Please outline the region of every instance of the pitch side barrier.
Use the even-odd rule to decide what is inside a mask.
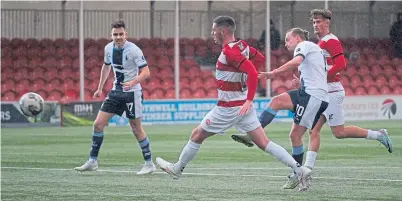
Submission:
[[[92,126],[102,102],[96,101],[88,102],[71,102],[67,103],[47,102],[45,104],[44,112],[36,117],[26,117],[21,113],[17,102],[1,102],[1,119],[2,127],[44,126]],[[142,120],[144,125],[161,124],[198,124],[207,113],[215,106],[217,101],[212,99],[192,99],[190,100],[152,100],[144,101],[143,108],[143,115]],[[386,120],[391,119],[398,120],[402,120],[402,96],[346,96],[344,102],[344,113],[346,121],[355,120]],[[275,122],[292,122],[293,113],[286,110],[278,111]],[[123,113],[122,117],[115,115],[109,122],[109,126],[124,126],[128,125],[128,120]],[[255,99],[254,106],[258,115],[264,110],[270,99]]]

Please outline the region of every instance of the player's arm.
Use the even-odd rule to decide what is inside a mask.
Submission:
[[[94,95],[94,97],[100,96],[100,93],[101,95],[105,83],[109,75],[111,67],[111,62],[110,62],[108,54],[109,54],[107,50],[108,50],[107,46],[105,46],[104,51],[104,63],[102,66],[100,76],[100,80],[98,86],[98,88]]]
[[[249,59],[253,64],[256,68],[258,70],[261,66],[265,65],[265,58],[259,51],[252,47],[248,47],[250,48]]]
[[[103,89],[103,87],[109,75],[111,67],[111,64],[103,64],[102,69],[101,67],[100,80],[98,86],[98,91],[102,91]]]
[[[326,48],[328,52],[331,56],[333,61],[333,66],[329,69],[327,73],[327,77],[330,78],[334,76],[338,73],[346,68],[346,62],[344,56],[343,50],[341,44],[339,40],[338,40],[331,39],[326,42]]]
[[[145,67],[141,67],[139,71],[139,74],[134,81],[134,82],[133,86],[134,85],[138,83],[142,83],[147,79],[150,77],[150,71],[148,66],[143,66]]]
[[[299,54],[294,57],[294,58],[283,65],[279,67],[279,68],[272,71],[273,75],[274,76],[275,76],[284,72],[296,69],[303,61],[305,57],[303,54]]]

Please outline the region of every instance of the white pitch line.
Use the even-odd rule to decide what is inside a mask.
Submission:
[[[185,169],[204,170],[282,170],[289,169],[286,167],[271,167],[263,168],[265,167],[255,168],[234,168],[216,167],[218,168],[212,167],[189,167]],[[367,167],[355,167],[341,166],[343,167],[336,166],[324,167],[320,166],[318,167],[314,167],[314,169],[402,169],[402,167],[381,167],[377,166]]]
[[[264,175],[242,174],[230,174],[210,173],[183,173],[183,175],[205,176],[214,176],[235,177],[258,177],[277,178],[285,178],[285,176]],[[313,177],[314,179],[335,180],[344,180],[365,181],[377,181],[396,182],[402,182],[402,180],[388,179],[383,179],[361,178],[339,177]],[[35,168],[15,167],[0,167],[3,169],[9,169],[30,170],[38,170],[57,171],[73,171],[73,169],[50,168]],[[136,171],[124,170],[96,170],[99,172],[123,173],[136,173]],[[164,172],[154,172],[154,174],[167,174]]]

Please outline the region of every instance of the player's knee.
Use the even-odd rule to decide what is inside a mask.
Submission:
[[[130,122],[130,126],[133,134],[136,136],[141,136],[145,135],[145,132],[143,128],[141,127],[143,126],[137,126],[134,122]]]
[[[200,144],[204,141],[205,137],[205,135],[204,137],[200,131],[200,128],[198,127],[194,129],[193,130],[191,136],[192,137],[190,137],[193,142]]]
[[[319,131],[312,129],[314,130],[310,130],[309,132],[310,138],[314,139],[315,138],[319,137],[320,133]]]
[[[279,97],[277,96],[276,96],[272,98],[268,106],[272,109],[281,108],[281,102]]]
[[[292,143],[295,144],[295,143],[298,144],[302,141],[302,135],[298,134],[300,133],[295,132],[291,132],[289,135],[289,137]]]
[[[106,126],[106,124],[100,121],[95,121],[93,125],[93,130],[97,132],[101,132],[103,131],[105,126]]]

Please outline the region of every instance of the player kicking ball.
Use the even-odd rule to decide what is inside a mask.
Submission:
[[[343,102],[345,95],[344,89],[340,81],[340,77],[339,72],[346,68],[346,63],[343,54],[342,45],[336,36],[330,33],[329,26],[332,14],[328,9],[315,9],[311,11],[311,19],[315,33],[319,39],[318,45],[323,49],[326,60],[330,66],[327,77],[328,79],[329,106],[320,117],[315,127],[310,131],[308,151],[307,150],[305,166],[311,169],[315,166],[316,157],[320,144],[320,132],[323,125],[327,122],[330,127],[333,134],[337,139],[350,138],[360,138],[379,141],[387,149],[389,153],[392,153],[392,142],[389,137],[386,129],[380,129],[379,131],[375,131],[354,126],[344,126],[344,119]],[[298,159],[297,162],[302,163],[304,151],[303,145],[298,146],[293,144],[292,151]],[[233,139],[250,147],[254,145],[253,144],[247,135],[232,135]],[[289,176],[289,181],[282,187],[286,189],[294,189],[298,184],[297,178],[294,174]],[[300,81],[295,77],[292,82],[293,85],[297,87],[300,85]],[[296,136],[291,136],[292,142],[296,141],[301,143],[301,139],[295,139]]]
[[[328,105],[328,89],[326,84],[327,80],[327,73],[326,62],[323,55],[323,51],[315,44],[306,40],[308,37],[308,32],[299,28],[293,28],[286,33],[285,44],[288,49],[294,52],[294,58],[282,66],[270,72],[264,72],[259,75],[266,79],[270,79],[284,72],[298,68],[301,75],[300,79],[302,84],[299,89],[289,91],[274,97],[260,116],[260,122],[263,128],[272,122],[278,110],[282,110],[286,109],[294,111],[293,123],[290,136],[296,136],[290,140],[301,139],[306,130],[314,128],[317,123],[319,116],[324,112]],[[233,139],[252,147],[253,141],[249,140],[250,136],[246,135],[232,135]],[[301,149],[294,149],[300,147],[302,142],[301,141],[292,141],[294,148],[291,153],[296,161],[300,161],[299,153]]]
[[[134,135],[139,143],[145,163],[143,167],[137,174],[140,175],[152,173],[157,169],[152,161],[149,140],[141,124],[142,109],[142,89],[140,83],[150,77],[150,72],[146,61],[140,48],[133,43],[126,40],[127,36],[124,21],[117,21],[111,24],[111,33],[113,41],[105,46],[104,63],[102,67],[100,80],[98,88],[93,97],[99,97],[102,92],[104,84],[108,77],[111,67],[112,67],[115,77],[113,87],[107,96],[103,103],[93,126],[92,141],[91,149],[89,158],[87,162],[81,166],[73,169],[80,171],[94,171],[98,169],[98,164],[97,159],[99,151],[103,141],[104,133],[103,131],[109,120],[116,114],[121,116],[125,112]]]
[[[249,54],[254,51],[243,41],[236,41],[234,35],[236,27],[234,19],[227,16],[220,16],[214,19],[211,33],[215,42],[222,45],[222,51],[218,59],[216,66],[216,78],[218,85],[218,103],[204,118],[199,126],[194,129],[187,144],[183,149],[177,162],[173,163],[168,162],[161,158],[157,157],[156,162],[159,167],[170,175],[174,179],[179,179],[184,169],[191,160],[193,160],[199,150],[201,145],[205,139],[216,134],[222,134],[231,127],[235,127],[239,131],[247,133],[251,136],[252,141],[263,151],[270,154],[287,166],[291,167],[296,173],[300,182],[300,189],[304,190],[308,188],[309,180],[311,170],[307,168],[300,166],[284,148],[269,140],[266,136],[258,120],[255,110],[252,106],[253,99],[257,88],[258,75],[254,66],[249,59],[254,54]],[[243,81],[246,73],[248,81]]]

